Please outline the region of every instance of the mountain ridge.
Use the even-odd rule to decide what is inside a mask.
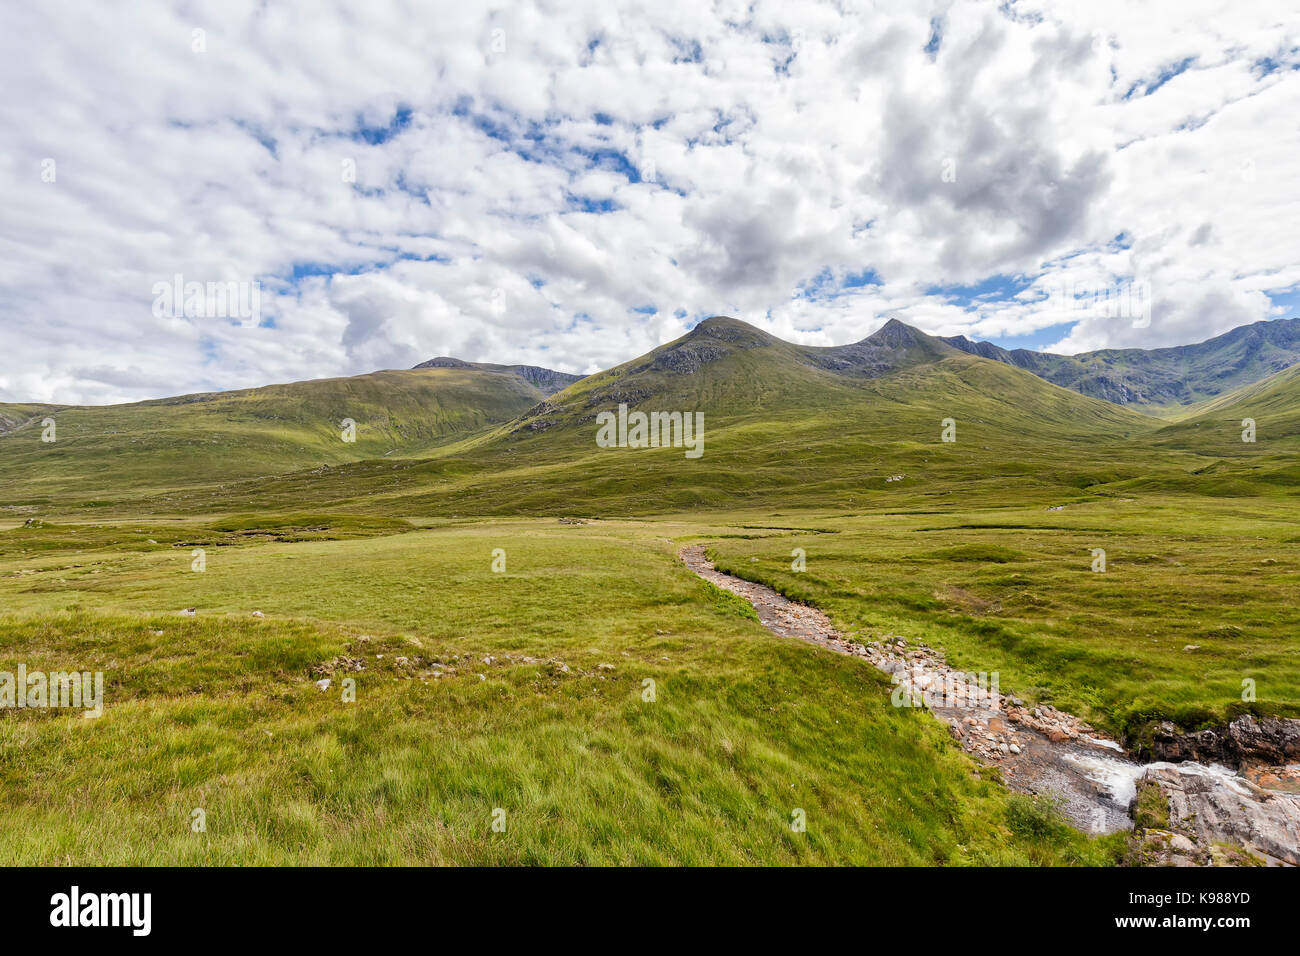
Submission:
[[[1300,318],[1265,320],[1238,327],[1199,343],[1148,349],[1104,349],[1069,355],[1021,349],[1008,350],[987,341],[974,341],[962,335],[937,338],[956,349],[1024,369],[1058,385],[1116,404],[1178,409],[1220,396],[1300,363]]]
[[[50,493],[83,500],[243,481],[236,498],[255,493],[257,483],[271,476],[300,476],[279,487],[307,493],[326,473],[339,475],[340,501],[414,492],[416,507],[440,507],[454,488],[458,508],[503,507],[520,488],[521,469],[537,467],[548,475],[547,488],[530,487],[528,499],[538,509],[592,496],[591,480],[610,501],[625,493],[641,508],[657,507],[651,488],[661,481],[677,504],[693,507],[741,495],[754,502],[807,485],[851,500],[856,488],[871,487],[881,474],[945,476],[970,488],[991,477],[1034,473],[1056,488],[1082,488],[1129,474],[1126,459],[1135,440],[1145,441],[1166,423],[1136,403],[1115,403],[1068,388],[1012,363],[892,320],[855,343],[828,347],[793,344],[738,319],[714,315],[679,337],[616,367],[583,377],[527,366],[498,366],[439,356],[416,369],[99,407],[0,404],[0,489],[14,501],[50,500]],[[683,475],[674,470],[672,454],[612,455],[596,444],[595,418],[620,406],[652,412],[704,414],[710,463]],[[1192,456],[1233,438],[1222,413],[1212,422],[1161,437]],[[1290,434],[1290,422],[1300,419],[1288,388],[1278,393],[1260,427],[1267,438]],[[1259,329],[1195,350],[1204,363],[1225,352],[1259,362]],[[58,443],[43,443],[39,423],[46,413],[57,419]],[[961,443],[938,439],[942,422],[957,421]],[[348,418],[356,422],[355,440],[339,435]],[[540,374],[541,387],[520,368]]]
[[[170,487],[284,473],[299,468],[342,465],[350,461],[420,453],[519,416],[547,394],[519,375],[455,367],[414,370],[388,370],[350,377],[321,379],[222,392],[209,392],[107,406],[77,406],[0,404],[0,487],[23,494],[74,493],[83,488],[112,486],[117,488]],[[43,441],[41,421],[48,416],[56,421],[51,441]],[[349,421],[354,422],[352,436],[342,437]]]
[[[470,362],[448,356],[439,356],[411,367],[413,371],[435,368],[459,368],[515,375],[523,379],[547,394],[552,394],[583,378],[584,376],[532,365],[505,365],[492,363]]]
[[[1187,409],[1300,364],[1300,318],[1268,320],[1238,327],[1198,343],[1147,349],[1103,349],[1069,355],[1024,349],[1010,349],[962,335],[949,336],[931,335],[894,317],[857,342],[833,346],[807,346],[789,342],[739,319],[715,314],[701,321],[684,335],[630,362],[653,356],[663,369],[687,373],[737,349],[778,348],[802,365],[869,378],[960,352],[1022,369],[1087,397],[1165,412]],[[325,378],[223,391],[191,393],[106,406],[85,406],[55,402],[0,402],[0,435],[14,430],[39,410],[189,403],[251,393],[257,389],[307,385],[312,382],[359,379],[365,375],[337,379]],[[535,365],[471,362],[450,356],[439,356],[413,366],[410,370],[465,369],[520,379],[549,397],[588,377]]]

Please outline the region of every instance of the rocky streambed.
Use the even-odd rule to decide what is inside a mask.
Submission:
[[[963,748],[983,764],[997,767],[1007,787],[1026,794],[1056,794],[1066,815],[1081,829],[1098,833],[1132,829],[1138,820],[1137,858],[1140,862],[1185,865],[1254,861],[1300,866],[1300,763],[1266,763],[1271,756],[1293,761],[1300,752],[1300,721],[1259,721],[1241,717],[1223,731],[1180,736],[1173,727],[1162,727],[1144,747],[1143,756],[1166,755],[1177,758],[1141,763],[1122,747],[1075,716],[1049,706],[1032,707],[1000,686],[996,674],[973,674],[949,668],[940,653],[893,635],[866,644],[846,639],[820,610],[789,600],[774,589],[718,571],[707,558],[704,545],[694,545],[681,550],[683,563],[700,577],[749,601],[768,631],[862,659],[892,676],[894,705],[924,707],[945,722]],[[1142,812],[1134,813],[1138,792],[1158,788],[1159,797],[1140,801]]]

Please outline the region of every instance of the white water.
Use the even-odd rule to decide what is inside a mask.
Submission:
[[[1233,769],[1217,764],[1202,764],[1190,761],[1142,764],[1101,754],[1071,753],[1062,754],[1063,759],[1075,766],[1086,777],[1101,786],[1115,802],[1124,807],[1131,805],[1136,796],[1136,782],[1147,769],[1173,769],[1182,775],[1216,777],[1240,794],[1249,796],[1252,792],[1249,786]]]

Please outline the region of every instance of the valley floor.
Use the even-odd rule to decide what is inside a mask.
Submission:
[[[769,636],[746,603],[696,578],[676,557],[683,545],[707,542],[719,567],[823,607],[850,637],[897,633],[944,650],[958,667],[995,672],[1034,703],[1053,703],[1122,738],[1163,717],[1191,727],[1245,712],[1300,714],[1299,611],[1288,599],[1300,577],[1300,539],[1282,503],[1171,499],[1154,504],[1101,499],[1050,512],[1040,507],[857,515],[724,513],[571,523],[548,519],[378,519],[324,515],[257,521],[37,522],[0,531],[0,671],[103,671],[106,703],[98,719],[59,709],[0,712],[1,863],[799,864],[1115,864],[1126,852],[1124,836],[1084,837],[1046,803],[1008,793],[921,710],[891,706],[889,678],[842,656]],[[1093,548],[1106,549],[1106,571],[1093,571]]]

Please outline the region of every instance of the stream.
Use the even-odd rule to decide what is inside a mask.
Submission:
[[[1096,834],[1133,829],[1130,811],[1141,778],[1157,781],[1170,801],[1171,817],[1184,825],[1165,839],[1168,861],[1182,866],[1210,862],[1210,846],[1220,842],[1246,847],[1270,864],[1300,865],[1300,793],[1264,788],[1231,768],[1189,761],[1141,763],[1128,756],[1121,745],[1072,715],[1048,706],[1031,707],[998,685],[997,674],[967,674],[948,667],[939,653],[893,635],[866,645],[845,639],[821,610],[790,600],[772,588],[718,571],[707,558],[704,545],[691,545],[679,553],[686,566],[703,579],[750,602],[765,628],[777,636],[799,639],[841,654],[859,657],[891,676],[895,706],[924,706],[945,723],[965,750],[986,766],[996,766],[1009,789],[1026,794],[1056,794],[1064,813],[1078,829]]]

